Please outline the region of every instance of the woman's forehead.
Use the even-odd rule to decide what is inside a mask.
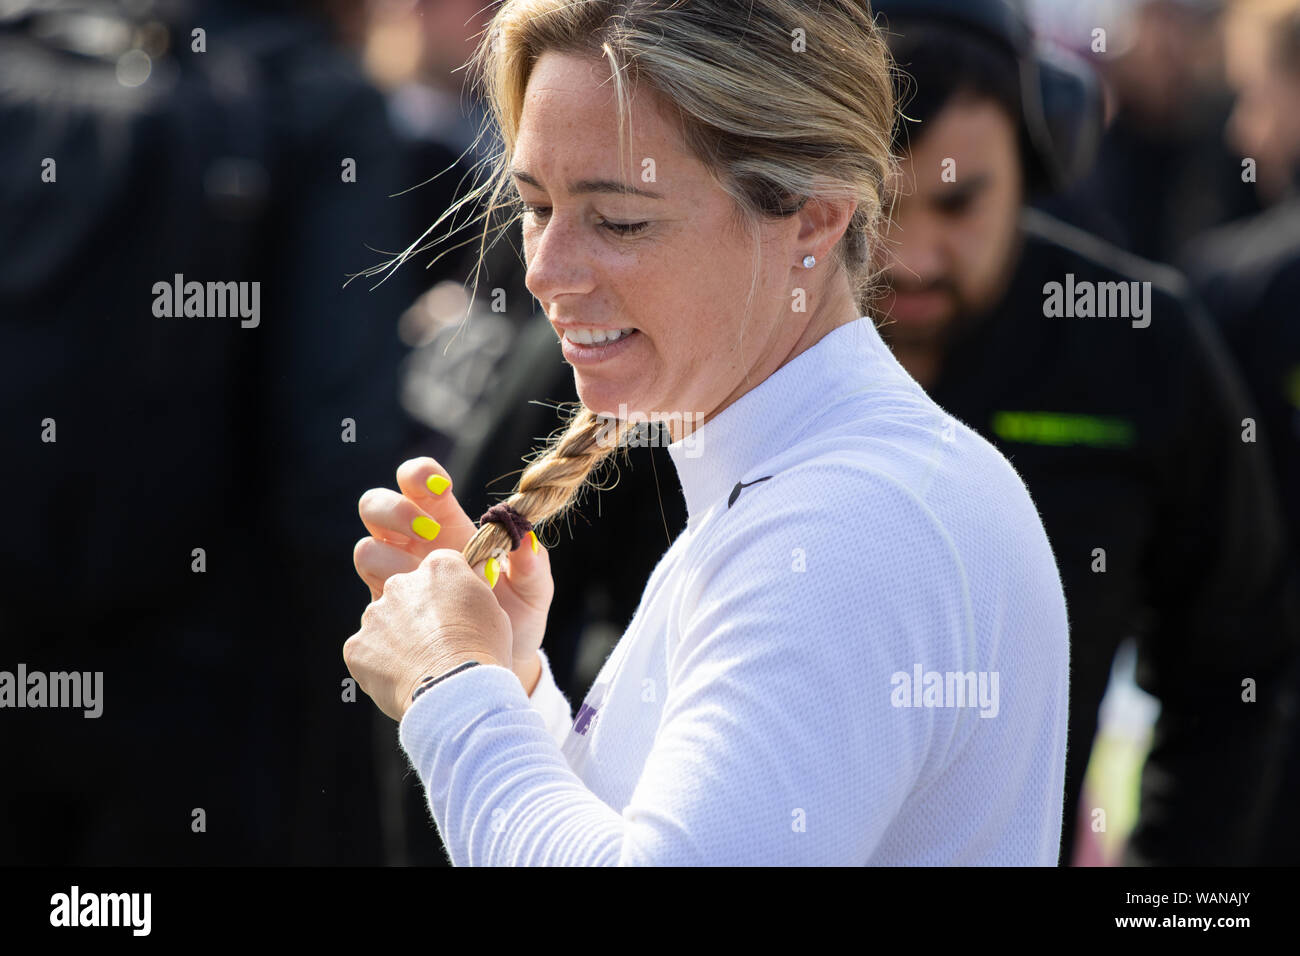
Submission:
[[[534,136],[541,141],[539,145],[550,151],[571,143],[571,151],[610,148],[617,151],[620,125],[618,92],[607,65],[599,61],[563,54],[549,52],[543,54],[531,73],[522,106],[518,140],[520,145]],[[629,82],[625,88],[628,114],[623,136],[630,136],[635,149],[655,149],[662,153],[677,152],[680,147],[679,137],[658,96],[649,88],[639,89]]]
[[[548,118],[539,113],[536,121],[530,120],[527,108],[511,156],[510,173],[516,181],[539,189],[565,191],[576,194],[597,193],[663,200],[668,193],[708,179],[706,169],[683,149],[675,131],[664,129],[655,134],[639,122],[623,132],[624,140],[620,148],[617,121],[608,127],[582,124],[576,115],[566,115],[563,107],[557,107]]]

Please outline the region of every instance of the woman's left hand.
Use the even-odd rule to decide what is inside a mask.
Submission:
[[[511,668],[511,622],[481,572],[470,568],[459,551],[442,549],[429,553],[414,570],[389,577],[382,595],[368,606],[362,616],[361,629],[343,644],[343,656],[349,672],[385,714],[399,722],[411,703],[412,692],[424,676],[440,674],[469,660]]]

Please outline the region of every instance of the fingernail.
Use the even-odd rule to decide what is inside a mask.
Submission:
[[[488,559],[485,564],[484,573],[490,587],[494,588],[498,578],[499,570],[497,559],[493,557]]]
[[[528,535],[532,549],[535,554],[539,552],[539,543],[535,532],[529,530]]]
[[[440,532],[440,525],[432,519],[424,515],[419,515],[412,522],[412,530],[421,537],[427,540],[434,540]]]
[[[441,475],[435,474],[427,478],[426,485],[433,494],[440,495],[450,486],[451,482],[445,477]]]

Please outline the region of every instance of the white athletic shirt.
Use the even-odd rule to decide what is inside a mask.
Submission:
[[[573,718],[546,662],[531,700],[508,668],[483,665],[449,676],[415,700],[400,724],[399,739],[426,788],[431,811],[454,865],[1056,865],[1061,827],[1068,702],[1068,624],[1057,566],[1035,507],[1021,479],[998,450],[935,404],[895,359],[868,317],[832,331],[669,450],[685,494],[689,523],[658,563],[629,625]]]

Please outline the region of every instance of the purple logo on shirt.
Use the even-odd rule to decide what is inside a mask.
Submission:
[[[573,727],[573,731],[580,735],[585,735],[597,713],[597,709],[590,706],[584,702],[580,708]]]

